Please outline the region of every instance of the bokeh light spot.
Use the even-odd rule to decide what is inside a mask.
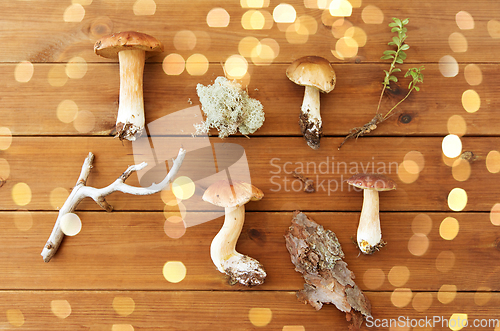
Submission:
[[[84,6],[92,4],[93,0],[71,0],[71,1],[73,4],[78,3],[76,4],[84,5]]]
[[[69,191],[66,189],[62,187],[55,187],[50,193],[49,198],[52,208],[59,210],[63,205],[67,199],[69,195]]]
[[[240,4],[242,8],[259,8],[268,7],[269,5],[270,0],[240,0]]]
[[[379,8],[373,5],[367,5],[367,6],[363,8],[361,15],[362,19],[365,24],[382,24],[384,20],[384,15],[383,11]]]
[[[23,326],[25,322],[25,319],[23,313],[18,309],[7,309],[6,314],[7,320],[12,326],[19,327]]]
[[[72,79],[80,79],[84,77],[87,72],[87,62],[81,57],[74,57],[70,59],[66,65],[65,71],[67,76]]]
[[[254,37],[250,36],[247,36],[240,40],[239,44],[238,45],[238,50],[239,54],[245,57],[250,58],[252,55],[253,50],[258,46],[260,45],[260,43],[258,39]]]
[[[20,206],[24,206],[30,203],[31,202],[32,194],[30,186],[25,183],[22,182],[15,184],[12,189],[12,198],[15,204]]]
[[[453,52],[457,53],[461,53],[466,52],[468,48],[468,44],[467,40],[463,34],[456,32],[453,33],[449,35],[448,42],[450,47]]]
[[[447,124],[447,128],[449,133],[453,135],[460,136],[458,137],[465,135],[467,131],[467,126],[466,122],[462,116],[460,115],[453,115],[448,119]]]
[[[163,271],[163,275],[166,280],[172,283],[178,283],[182,281],[186,276],[187,272],[187,270],[185,266],[182,262],[178,261],[168,261],[168,262],[164,264]]]
[[[492,208],[490,212],[490,220],[492,224],[496,226],[500,226],[500,203],[496,203]]]
[[[248,317],[251,323],[255,326],[259,327],[263,327],[267,325],[271,322],[272,318],[272,313],[271,309],[267,308],[251,308],[248,313]]]
[[[21,62],[16,65],[14,74],[17,82],[24,83],[29,82],[33,76],[34,70],[34,66],[31,62],[27,61],[22,61],[24,62]]]
[[[17,211],[14,216],[14,223],[17,229],[24,232],[28,231],[32,228],[33,224],[33,217],[31,212],[27,211]]]
[[[167,55],[164,59],[162,65],[163,71],[168,75],[179,75],[184,71],[185,67],[186,64],[184,58],[179,54],[174,53]]]
[[[71,306],[67,300],[52,300],[51,303],[51,310],[54,315],[61,319],[64,319],[71,315],[72,310]]]
[[[210,10],[206,17],[207,25],[210,27],[226,27],[229,25],[230,21],[230,16],[228,12],[223,8],[218,7]]]
[[[398,167],[398,176],[401,181],[406,184],[410,184],[414,182],[418,179],[419,175],[419,173],[411,173],[406,170],[407,167],[405,165],[403,161]]]
[[[10,129],[6,127],[0,127],[0,150],[6,150],[11,146],[12,140],[12,134]]]
[[[63,20],[66,22],[81,22],[83,19],[85,15],[85,10],[84,8],[81,4],[75,3],[66,8],[63,15]]]
[[[474,301],[476,305],[481,306],[485,306],[491,299],[493,297],[492,293],[492,289],[489,287],[480,286],[482,287],[479,287],[474,295]]]
[[[367,36],[365,31],[358,27],[353,27],[355,26],[348,28],[345,32],[344,36],[347,37],[351,38],[357,42],[358,47],[362,47],[366,45],[367,40]]]
[[[487,170],[491,173],[496,173],[500,172],[500,152],[495,150],[491,150],[493,151],[488,152],[486,159],[486,164]]]
[[[350,37],[341,37],[336,43],[335,50],[338,55],[341,58],[350,58],[355,57],[358,53],[358,47],[357,41]]]
[[[299,17],[298,17],[294,24],[295,27],[297,31],[297,33],[305,33],[309,35],[315,35],[318,29],[318,25],[317,22],[315,18],[309,15],[303,15]]]
[[[482,72],[480,68],[477,64],[468,64],[464,69],[464,75],[466,80],[469,85],[474,86],[480,85],[482,83],[483,77]]]
[[[66,73],[65,67],[62,65],[55,65],[49,70],[48,75],[48,81],[51,86],[56,87],[61,87],[65,85],[68,80],[68,77]]]
[[[443,154],[449,158],[454,158],[459,156],[462,152],[462,143],[460,137],[451,134],[444,137],[442,143],[442,150]]]
[[[452,302],[455,298],[457,293],[457,289],[456,285],[448,284],[443,284],[440,288],[437,294],[437,298],[440,303],[444,304],[448,304]]]
[[[128,324],[113,324],[111,328],[111,331],[134,331],[134,327],[132,325]]]
[[[64,100],[59,103],[56,112],[57,117],[61,122],[66,123],[70,123],[76,119],[78,114],[78,105],[72,100]]]
[[[112,304],[113,308],[118,315],[123,316],[128,316],[132,314],[134,312],[135,308],[135,301],[130,297],[118,296],[113,299],[113,300]]]
[[[471,169],[470,162],[466,160],[459,158],[453,162],[452,169],[452,175],[455,180],[462,182],[468,180],[471,174]]]
[[[353,7],[352,6],[350,2],[346,0],[334,0],[330,2],[329,9],[330,15],[336,17],[346,17],[351,16]]]
[[[209,65],[208,59],[202,54],[192,54],[186,61],[186,70],[190,75],[195,76],[199,76],[203,75],[208,71]]]
[[[287,325],[282,328],[282,331],[306,331],[305,327],[301,325]]]
[[[81,230],[82,228],[82,223],[78,215],[77,215],[73,213],[67,213],[61,217],[60,222],[61,231],[66,235],[69,236],[74,236],[78,234]]]
[[[405,285],[406,284],[410,277],[410,272],[407,266],[395,266],[393,267],[392,267],[388,275],[388,279],[391,284],[392,285],[396,287],[401,287]]]
[[[455,254],[451,251],[441,251],[443,252],[439,253],[436,259],[436,269],[441,272],[444,273],[449,272],[453,267],[455,263],[456,257],[455,259]]]
[[[454,211],[461,211],[466,207],[468,200],[467,194],[465,190],[461,188],[455,188],[450,191],[450,192],[447,199],[449,208]]]
[[[165,218],[167,219],[174,213],[184,219],[186,218],[187,212],[185,205],[181,202],[179,201],[177,205],[175,206],[171,206],[166,204],[163,211],[164,213]]]
[[[134,3],[133,7],[133,11],[135,15],[140,16],[145,16],[154,15],[156,11],[156,2],[153,0],[138,0]]]
[[[454,57],[450,55],[444,55],[439,61],[439,69],[441,73],[444,77],[454,77],[458,75],[459,71],[459,67],[458,63]]]
[[[432,228],[432,220],[430,216],[426,214],[422,213],[417,215],[416,215],[412,222],[411,229],[412,227],[412,232],[415,234],[420,234],[427,235],[431,232]]]
[[[336,21],[332,23],[331,28],[332,33],[335,38],[339,39],[345,36],[351,36],[347,34],[347,31],[353,27],[352,23],[346,19],[342,18],[341,18],[336,20]]]
[[[407,288],[397,288],[392,292],[391,297],[391,301],[394,306],[400,308],[402,308],[406,306],[411,302],[413,295],[411,289]]]
[[[248,63],[246,59],[240,55],[232,55],[225,61],[224,68],[226,73],[229,79],[239,79],[244,77],[247,72],[248,68]]]
[[[441,237],[442,238],[446,240],[452,240],[458,235],[459,231],[459,224],[458,220],[452,217],[447,217],[440,223],[439,233]]]
[[[469,30],[474,29],[474,19],[471,14],[465,11],[461,11],[457,13],[455,18],[457,26],[462,30]]]
[[[475,90],[466,90],[462,95],[462,104],[465,110],[469,113],[473,113],[479,110],[481,104],[481,100],[479,95],[478,94]]]
[[[487,24],[487,29],[490,36],[491,37],[495,39],[496,39],[500,38],[500,22],[496,20],[489,20]]]
[[[413,308],[417,311],[419,312],[423,312],[430,308],[432,304],[433,298],[431,293],[421,292],[422,293],[418,293],[413,297],[412,304]]]
[[[423,171],[425,164],[425,159],[422,153],[414,150],[407,153],[406,154],[403,161],[403,164],[408,172],[413,174],[422,172]],[[408,161],[412,161],[409,163],[404,163]]]
[[[468,316],[467,314],[459,313],[456,313],[452,314],[448,321],[448,325],[451,330],[456,331],[461,330],[465,327],[468,326]]]
[[[296,11],[294,7],[292,5],[284,3],[281,3],[274,8],[273,13],[273,18],[276,23],[292,23],[295,21],[296,17]]]
[[[370,268],[365,271],[363,277],[363,282],[366,287],[371,290],[375,290],[381,287],[383,284],[385,280],[385,274],[383,270],[378,268]]]
[[[192,50],[196,47],[197,39],[195,33],[189,30],[182,30],[175,33],[173,41],[174,47],[178,50]]]
[[[168,189],[169,190],[166,189],[162,190],[160,195],[162,200],[166,205],[171,206],[177,206],[180,200],[176,197],[171,189],[172,188]]]
[[[95,125],[95,117],[93,113],[89,111],[85,110],[80,110],[82,111],[79,111],[74,121],[73,120],[73,125],[76,130],[81,133],[87,133],[93,130],[93,129]]]
[[[285,35],[287,40],[290,44],[304,44],[308,42],[309,37],[307,28],[304,26],[297,26],[294,24],[287,26]]]
[[[175,215],[167,218],[164,224],[164,231],[167,236],[173,239],[177,239],[182,237],[186,232],[186,225],[182,218],[179,216],[175,216]]]
[[[415,234],[409,239],[408,244],[408,249],[411,254],[416,256],[420,256],[424,255],[427,251],[429,247],[429,240],[427,236],[422,234]]]

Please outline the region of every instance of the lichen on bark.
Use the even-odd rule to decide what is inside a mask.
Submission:
[[[317,310],[321,309],[324,303],[332,303],[340,310],[346,313],[346,319],[351,323],[348,330],[359,330],[365,317],[371,316],[371,303],[354,282],[354,275],[347,267],[347,263],[343,262],[344,255],[342,248],[334,232],[326,230],[303,213],[296,211],[292,220],[292,224],[285,235],[286,244],[296,271],[302,273],[305,281],[304,289],[298,292],[297,296],[299,300],[310,304]]]

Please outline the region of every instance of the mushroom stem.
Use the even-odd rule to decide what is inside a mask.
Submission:
[[[322,121],[320,113],[320,96],[319,89],[311,86],[305,86],[305,89],[303,101],[301,108],[300,123],[301,130],[308,145],[314,149],[318,149],[320,145],[320,138],[322,134]]]
[[[385,244],[382,240],[379,213],[379,194],[377,190],[371,189],[364,189],[364,197],[357,234],[357,242],[360,250],[365,254],[371,254],[376,250],[377,250]]]
[[[145,50],[123,50],[118,53],[120,68],[120,90],[118,114],[116,124],[116,135],[120,140],[125,139],[132,141],[136,140],[136,135],[141,136],[145,123],[143,95],[143,73],[145,61]]]
[[[245,216],[245,207],[244,205],[235,207],[225,207],[225,218],[224,223],[221,229],[212,241],[210,250],[212,260],[221,273],[226,273],[230,278],[230,284],[240,283],[244,285],[261,285],[267,275],[262,265],[256,260],[248,256],[242,254],[236,251],[236,244],[243,227]]]

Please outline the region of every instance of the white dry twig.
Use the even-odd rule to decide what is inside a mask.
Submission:
[[[167,186],[176,175],[183,161],[186,151],[181,148],[176,159],[173,162],[173,166],[163,180],[159,184],[154,183],[150,186],[145,188],[130,186],[124,182],[133,172],[141,170],[147,166],[147,163],[143,162],[141,164],[129,166],[127,170],[116,180],[111,184],[106,187],[99,189],[92,187],[86,186],[86,182],[91,170],[94,157],[91,151],[85,160],[80,175],[76,184],[69,196],[60,210],[52,232],[41,253],[44,262],[49,262],[51,258],[55,255],[64,237],[64,233],[62,232],[60,223],[62,218],[65,214],[73,212],[81,201],[86,197],[90,197],[100,206],[108,212],[113,210],[112,206],[107,203],[105,197],[110,194],[117,191],[135,195],[149,195],[159,192]]]

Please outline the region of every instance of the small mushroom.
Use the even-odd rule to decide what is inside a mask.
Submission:
[[[320,146],[320,139],[323,133],[322,128],[322,121],[320,113],[320,97],[319,92],[328,93],[334,89],[336,82],[336,75],[328,60],[317,56],[306,56],[296,60],[287,68],[286,75],[292,82],[305,87],[305,91],[299,121],[302,133],[307,143],[312,148],[317,150]]]
[[[131,31],[127,31],[106,36],[97,41],[94,46],[94,50],[97,55],[107,58],[115,59],[119,59],[120,69],[120,85],[119,106],[116,124],[116,136],[122,139],[133,141],[141,135],[144,128],[145,122],[143,95],[143,74],[145,59],[150,56],[163,52],[163,45],[155,38],[147,34]]]
[[[365,254],[371,254],[386,244],[382,239],[379,214],[379,191],[387,191],[396,189],[396,185],[393,180],[383,175],[377,174],[357,174],[348,179],[347,183],[355,187],[363,189],[364,197],[357,234],[357,243],[360,250]]]
[[[247,286],[252,285],[261,285],[267,275],[262,265],[257,260],[236,251],[235,247],[243,227],[245,216],[245,209],[244,205],[249,201],[256,201],[263,198],[263,192],[251,184],[235,181],[230,182],[223,180],[214,183],[204,193],[202,199],[217,206],[225,208],[225,218],[224,223],[221,229],[212,241],[210,250],[212,261],[220,272],[229,275],[231,284],[240,283]]]

